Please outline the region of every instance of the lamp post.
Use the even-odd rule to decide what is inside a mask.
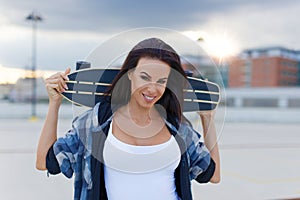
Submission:
[[[26,20],[30,20],[32,23],[32,98],[31,96],[32,111],[30,119],[32,120],[36,120],[37,119],[36,112],[36,72],[36,38],[37,26],[37,22],[41,21],[43,20],[41,16],[40,16],[35,12],[33,10],[33,12],[29,14],[26,18]]]

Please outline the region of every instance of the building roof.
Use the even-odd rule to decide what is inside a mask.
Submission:
[[[245,57],[244,58],[250,57],[252,58],[261,57],[282,57],[295,60],[300,61],[300,50],[289,49],[284,47],[278,46],[272,46],[270,47],[259,48],[247,49],[243,51],[242,50],[241,57]]]

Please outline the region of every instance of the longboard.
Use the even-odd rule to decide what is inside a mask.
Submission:
[[[82,69],[75,71],[68,75],[69,81],[66,81],[68,88],[69,89],[61,94],[67,99],[73,103],[81,106],[92,107],[96,104],[102,99],[104,94],[107,90],[115,76],[119,73],[119,69],[109,69],[89,68],[86,69]],[[186,112],[202,111],[215,110],[220,100],[220,91],[219,86],[215,83],[205,80],[198,78],[192,77],[188,75],[187,77],[189,82],[188,86],[184,90],[184,96],[183,111]]]

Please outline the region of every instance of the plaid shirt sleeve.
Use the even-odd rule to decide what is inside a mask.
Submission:
[[[201,136],[198,132],[193,129],[191,125],[187,123],[183,123],[180,127],[179,133],[181,133],[183,138],[184,138],[187,146],[187,151],[189,163],[190,180],[192,180],[196,178],[203,172],[208,168],[211,160],[210,154],[208,150],[202,141],[200,140]]]
[[[79,173],[77,169],[81,168],[81,167],[77,165],[82,163],[77,161],[81,159],[82,159],[84,151],[84,146],[82,145],[84,141],[83,142],[84,138],[82,135],[86,134],[87,130],[91,127],[87,127],[87,122],[91,113],[90,112],[86,112],[85,114],[78,117],[74,119],[72,125],[72,129],[67,132],[64,136],[60,138],[55,142],[53,146],[53,150],[59,165],[61,171],[66,177],[71,178],[74,172]]]
[[[88,190],[92,188],[91,164],[91,135],[93,131],[99,131],[98,120],[98,113],[99,103],[94,108],[87,111],[82,114],[74,119],[72,123],[72,129],[66,133],[64,137],[59,138],[53,145],[53,151],[57,161],[60,170],[66,177],[71,178],[74,174],[74,199],[87,199]]]
[[[53,146],[54,153],[58,162],[61,171],[66,177],[71,178],[73,174],[75,166],[74,166],[76,162],[76,157],[78,146],[78,137],[75,130],[71,130],[63,137],[58,139]]]

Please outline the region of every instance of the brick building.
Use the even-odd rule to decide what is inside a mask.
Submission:
[[[300,51],[290,50],[285,48],[279,47],[269,47],[271,48],[252,49],[243,51],[239,57],[232,59],[229,65],[228,72],[228,87],[276,87],[295,86],[300,85]]]

